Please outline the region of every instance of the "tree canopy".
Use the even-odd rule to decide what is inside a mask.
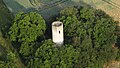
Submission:
[[[67,44],[71,44],[80,52],[79,59],[78,66],[76,67],[86,68],[84,67],[97,68],[102,68],[103,65],[108,61],[115,59],[118,50],[115,50],[112,46],[116,41],[116,36],[114,32],[116,28],[116,21],[115,21],[108,15],[102,11],[87,7],[81,7],[79,8],[74,8],[76,10],[72,10],[73,8],[68,8],[66,9],[61,11],[61,14],[59,18],[57,18],[57,20],[62,21],[64,25],[65,37],[66,42]],[[71,15],[72,14],[67,12],[75,12],[75,14]],[[63,12],[64,10],[64,14]]]
[[[95,9],[90,7],[85,7],[81,6],[81,7],[74,8],[76,7],[70,7],[63,9],[60,13],[58,17],[56,17],[56,20],[63,22],[64,26],[64,36],[65,42],[62,46],[58,47],[54,46],[57,45],[53,43],[51,39],[47,39],[39,41],[36,41],[38,37],[43,37],[41,36],[45,33],[46,27],[45,21],[42,17],[42,16],[35,12],[25,13],[21,12],[16,15],[14,19],[13,23],[9,30],[9,35],[11,40],[16,42],[17,43],[22,43],[18,45],[22,45],[18,48],[18,53],[19,55],[26,67],[31,68],[103,68],[104,64],[112,60],[119,59],[120,54],[120,50],[116,49],[118,48],[114,46],[117,37],[114,32],[115,32],[116,28],[116,21],[115,21],[108,15],[104,12],[100,10]],[[7,55],[8,60],[9,61],[5,62],[0,61],[1,65],[3,66],[8,63],[10,63],[12,66],[12,63],[14,63],[15,56],[14,53],[10,53],[10,55]],[[45,36],[48,36],[48,34],[45,34]],[[15,45],[15,43],[12,44]],[[48,33],[51,35],[49,32]]]
[[[24,56],[25,58],[25,64],[26,64],[28,68],[32,68],[34,67],[39,68],[37,67],[50,68],[74,68],[72,67],[79,68],[103,68],[103,65],[107,63],[109,61],[116,59],[118,53],[119,53],[117,47],[116,49],[113,45],[116,41],[116,36],[114,33],[116,26],[116,21],[115,21],[108,15],[102,11],[91,8],[85,7],[76,8],[72,7],[71,9],[70,7],[65,9],[60,12],[60,16],[56,19],[63,22],[64,26],[65,42],[63,46],[59,47],[55,47],[56,44],[53,43],[52,40],[46,40],[34,45],[35,51],[33,48],[32,50],[32,45],[24,44],[23,43],[20,49],[20,52],[23,58]],[[38,47],[35,47],[36,46]]]
[[[31,12],[27,14],[26,14],[22,12],[21,12],[17,14],[14,19],[13,24],[10,28],[9,32],[10,38],[12,41],[25,42],[29,42],[27,43],[32,42],[36,40],[38,36],[42,36],[44,33],[46,29],[46,26],[45,21],[42,17],[42,16],[35,12]]]

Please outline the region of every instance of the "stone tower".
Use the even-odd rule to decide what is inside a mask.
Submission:
[[[54,43],[59,44],[63,44],[64,39],[63,32],[63,23],[59,21],[56,21],[52,23],[52,39]]]

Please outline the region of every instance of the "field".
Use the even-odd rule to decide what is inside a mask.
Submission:
[[[6,5],[9,9],[10,10],[15,14],[21,11],[25,12],[36,11],[40,13],[44,18],[48,20],[49,18],[49,21],[51,17],[57,15],[61,9],[65,8],[66,7],[74,6],[79,5],[84,5],[80,3],[80,0],[23,0],[25,1],[19,0],[4,0],[4,1]]]
[[[115,20],[120,21],[120,12],[119,14],[120,10],[120,0],[4,0],[4,1],[10,10],[14,13],[16,13],[22,11],[27,12],[32,11],[36,11],[36,10],[41,13],[44,17],[44,18],[48,18],[47,19],[54,15],[58,14],[59,11],[64,8],[67,7],[79,5],[83,5],[84,4],[80,2],[83,2],[90,5],[95,8],[100,9],[101,9],[111,16],[114,17]]]
[[[112,17],[115,18],[113,19],[120,22],[120,4],[120,0],[3,0],[6,5],[9,9],[9,10],[15,14],[22,11],[23,12],[25,12],[36,11],[42,15],[45,20],[49,23],[51,23],[53,17],[57,15],[59,14],[57,13],[61,12],[59,11],[67,7],[74,6],[78,6],[89,5],[93,7],[93,8],[100,9],[104,11]],[[120,33],[120,27],[119,28],[119,30],[116,32]],[[119,22],[118,25],[119,27],[120,25],[120,24]]]
[[[50,22],[53,17],[57,15],[59,14],[57,13],[61,12],[59,11],[67,7],[74,6],[80,6],[87,5],[87,4],[92,6],[93,8],[100,9],[104,11],[108,14],[115,19],[115,20],[120,22],[120,0],[3,0],[6,5],[9,9],[9,10],[15,14],[22,11],[25,12],[36,11],[40,13],[44,18],[45,19]],[[120,26],[120,23],[117,24]]]

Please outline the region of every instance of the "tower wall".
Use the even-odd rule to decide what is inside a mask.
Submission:
[[[63,34],[63,23],[59,21],[56,21],[52,23],[52,39],[54,43],[59,44],[63,44],[64,39]]]

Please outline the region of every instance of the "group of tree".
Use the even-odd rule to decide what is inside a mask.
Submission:
[[[46,22],[45,21],[41,15],[35,12],[25,13],[21,12],[16,15],[13,21],[12,25],[9,29],[8,35],[13,45],[18,52],[19,55],[22,60],[24,65],[28,68],[74,68],[72,67],[79,68],[103,68],[103,65],[109,62],[110,61],[120,58],[119,53],[120,52],[118,48],[114,45],[116,42],[117,36],[115,35],[116,25],[117,22],[115,21],[108,15],[104,12],[100,10],[94,9],[90,7],[84,7],[80,6],[82,7],[69,7],[64,9],[60,12],[59,17],[56,17],[56,20],[63,22],[64,26],[64,36],[65,40],[63,45],[61,46],[60,47],[53,43],[51,39],[45,39],[46,38],[43,36],[47,35],[47,36],[52,34],[48,33],[50,34],[45,34],[46,29],[50,26],[46,26]],[[15,60],[16,59],[14,53],[11,52],[9,57],[9,54],[7,58],[9,60],[10,58],[11,62],[11,67]],[[8,64],[9,67],[9,63],[0,61],[0,65],[2,65],[4,66]],[[40,38],[45,38],[43,39]],[[42,41],[37,41],[40,40]]]
[[[9,27],[11,26],[12,21],[14,17],[10,11],[8,9],[4,3],[3,0],[0,0],[0,68],[16,68],[23,67],[23,65],[21,65],[22,63],[18,55],[18,54],[12,46],[10,40],[8,36]]]

